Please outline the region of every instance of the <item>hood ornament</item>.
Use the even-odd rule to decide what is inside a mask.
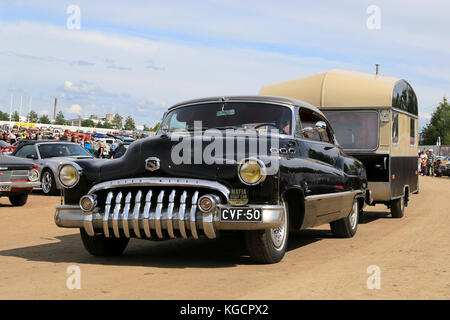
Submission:
[[[155,171],[159,169],[160,167],[160,159],[156,157],[150,157],[145,160],[145,166],[146,170],[151,171]]]

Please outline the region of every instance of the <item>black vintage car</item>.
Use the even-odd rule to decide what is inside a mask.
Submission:
[[[5,196],[9,198],[10,203],[14,206],[22,206],[27,202],[28,196],[34,187],[40,187],[38,167],[30,161],[25,159],[17,159],[16,157],[6,156],[0,156],[0,197]]]
[[[55,223],[61,227],[80,228],[81,237],[86,249],[93,255],[117,255],[122,253],[131,237],[155,240],[206,236],[211,239],[216,238],[220,233],[232,230],[245,232],[247,247],[252,258],[257,262],[272,263],[280,261],[286,250],[290,229],[299,230],[329,223],[333,234],[338,237],[352,237],[357,230],[358,216],[370,195],[366,190],[367,182],[365,170],[361,162],[343,153],[326,118],[318,109],[304,102],[287,98],[264,96],[242,96],[191,100],[171,107],[165,115],[157,135],[134,142],[123,157],[113,160],[79,160],[60,164],[58,178],[64,187],[64,204],[56,208]]]

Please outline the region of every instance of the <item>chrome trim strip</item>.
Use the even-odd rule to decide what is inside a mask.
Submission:
[[[196,225],[196,216],[198,196],[199,192],[197,191],[195,191],[194,195],[193,195],[191,203],[190,218],[190,227],[192,236],[196,239],[198,239],[198,235]]]
[[[130,236],[128,220],[128,216],[130,208],[131,203],[131,199],[132,195],[129,191],[125,199],[125,205],[124,207],[122,220],[123,230],[126,237],[129,238]]]
[[[160,239],[163,238],[161,220],[163,204],[163,200],[165,192],[163,189],[159,194],[157,200],[157,204],[154,221],[155,221],[155,226],[156,232],[158,236]]]
[[[143,223],[145,235],[149,238],[151,238],[150,224],[150,220],[151,218],[149,213],[151,206],[152,190],[149,190],[146,195],[145,202],[144,210],[143,215]]]
[[[348,191],[333,193],[323,194],[307,196],[305,197],[305,201],[311,201],[325,199],[336,197],[339,197],[349,195],[355,195],[359,193],[363,193],[365,191],[361,190],[354,190],[352,191]]]
[[[17,182],[9,181],[7,182],[0,182],[0,186],[11,186],[11,188],[29,188],[40,187],[41,185],[40,181],[34,182]]]
[[[184,239],[187,239],[188,236],[187,236],[185,224],[185,215],[186,203],[187,193],[188,192],[184,191],[181,196],[180,201],[180,205],[178,217],[178,221],[179,229],[181,234]]]
[[[109,192],[107,195],[106,201],[105,204],[105,212],[103,216],[103,230],[105,237],[110,237],[108,223],[111,206],[111,202],[113,197],[113,192]]]
[[[166,219],[167,229],[168,233],[170,238],[175,238],[173,226],[173,213],[175,197],[176,192],[174,188],[170,194],[169,197],[169,201]]]
[[[200,179],[178,178],[152,177],[141,177],[143,178],[122,179],[114,180],[100,183],[95,185],[89,190],[88,194],[92,194],[100,190],[105,190],[109,189],[122,187],[145,186],[165,186],[174,187],[172,186],[188,187],[207,188],[219,191],[225,196],[228,201],[229,198],[230,190],[224,185],[215,181],[206,180]]]
[[[119,215],[121,208],[122,192],[119,192],[116,197],[115,199],[115,203],[113,216],[112,220],[113,230],[115,237],[119,238],[120,237],[119,226]]]
[[[142,191],[140,190],[139,190],[136,195],[135,198],[135,203],[133,211],[133,226],[134,232],[139,239],[141,237],[139,223],[139,216],[141,204]]]

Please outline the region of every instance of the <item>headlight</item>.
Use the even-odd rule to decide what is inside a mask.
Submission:
[[[30,169],[32,170],[29,170],[28,176],[28,180],[32,182],[38,181],[39,179],[39,174],[38,170],[34,169]]]
[[[71,188],[75,186],[78,183],[80,176],[78,169],[74,167],[74,166],[70,164],[66,164],[61,167],[59,171],[59,179],[62,185],[67,188]]]
[[[264,181],[266,176],[266,167],[262,161],[257,159],[244,159],[238,167],[238,176],[241,181],[245,184],[250,185],[255,185],[260,183]]]

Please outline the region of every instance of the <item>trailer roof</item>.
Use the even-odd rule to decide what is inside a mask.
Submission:
[[[397,78],[344,70],[331,70],[326,72],[320,73],[306,77],[274,84],[265,86],[260,90],[259,94],[266,95],[271,95],[284,96],[305,101],[317,107],[333,107],[346,106],[369,107],[392,106],[392,98],[394,87],[397,83],[404,80]]]

